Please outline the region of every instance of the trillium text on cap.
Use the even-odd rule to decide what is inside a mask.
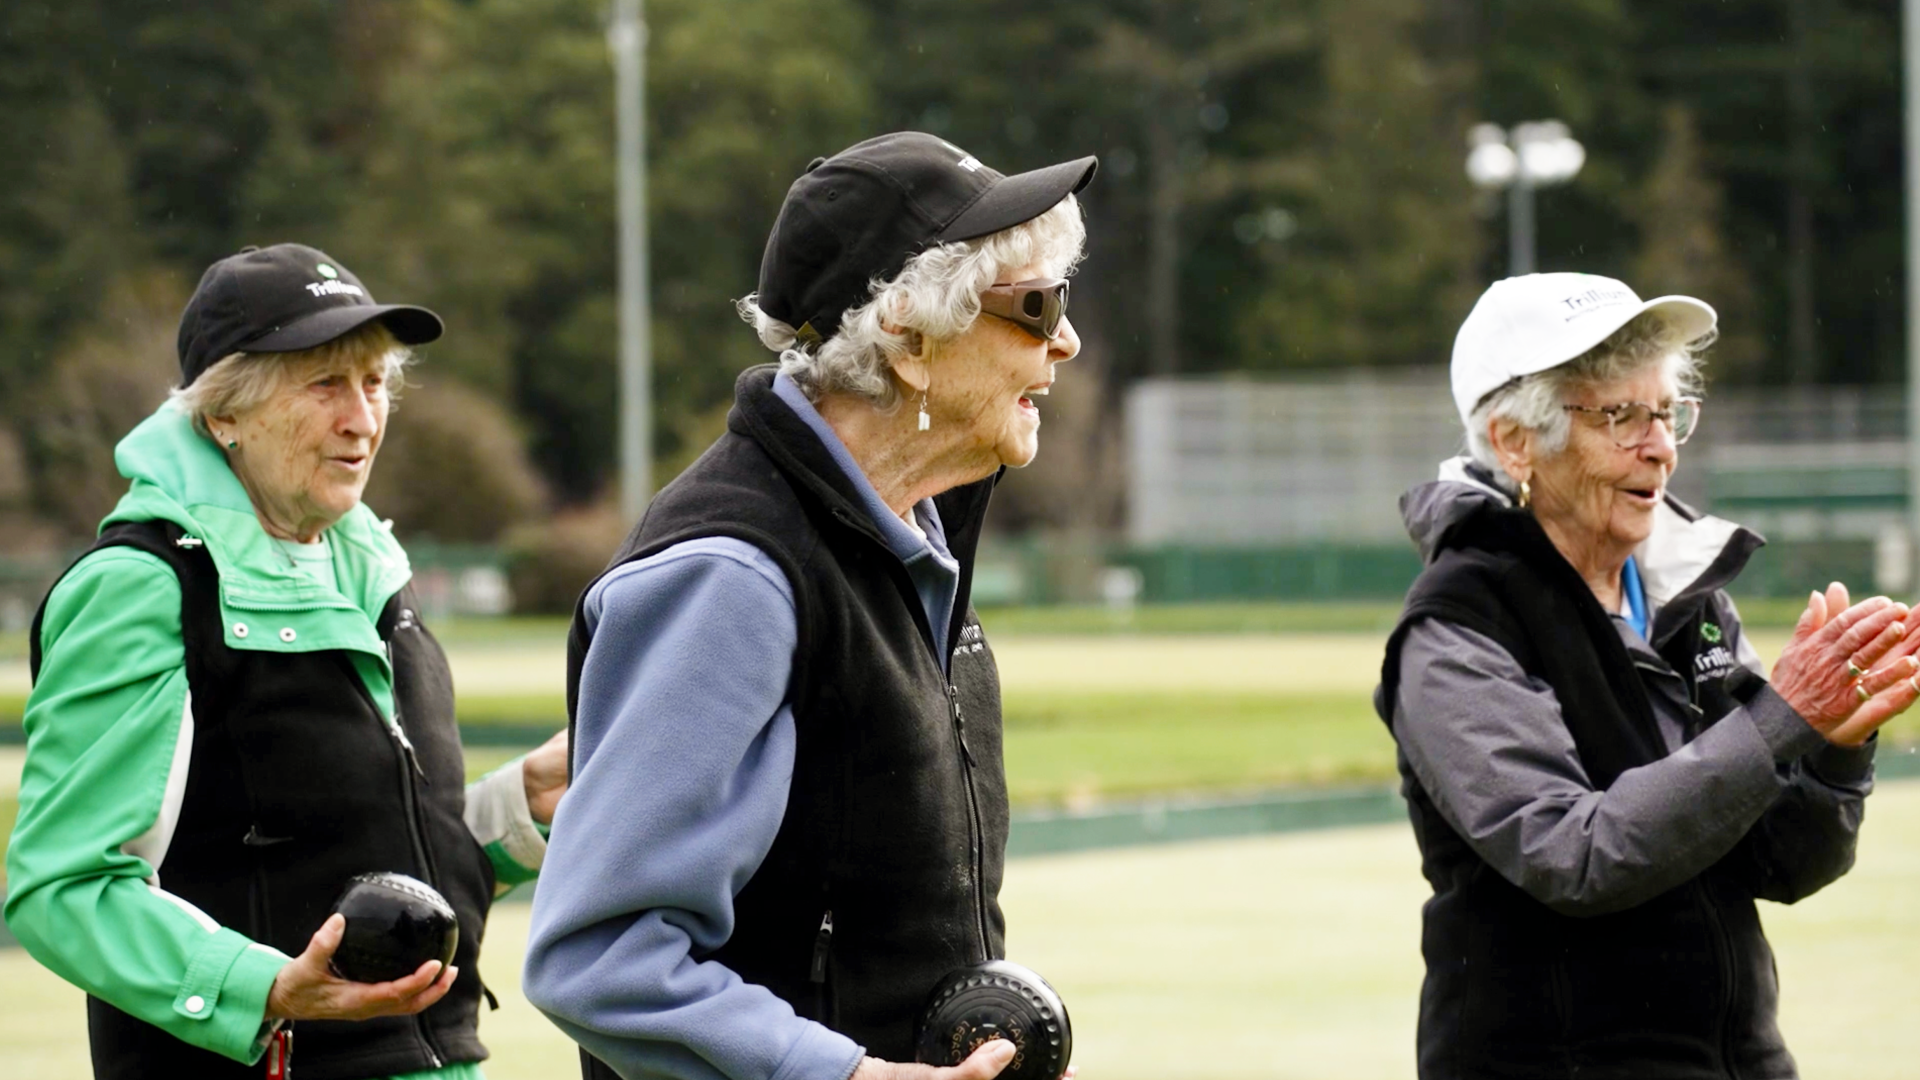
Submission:
[[[1570,362],[1643,313],[1656,312],[1673,325],[1682,341],[1695,341],[1713,331],[1718,318],[1713,308],[1696,298],[1673,295],[1644,300],[1619,280],[1596,275],[1563,272],[1519,276],[1495,282],[1480,298],[1457,333],[1451,364],[1451,388],[1463,424],[1470,424],[1472,411],[1487,395],[1514,380]]]

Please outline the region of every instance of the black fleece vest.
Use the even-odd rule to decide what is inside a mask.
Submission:
[[[158,871],[163,889],[194,904],[217,922],[293,956],[302,953],[350,876],[393,870],[430,882],[451,902],[460,921],[457,982],[445,998],[420,1015],[353,1022],[298,1021],[294,1026],[292,1065],[301,1080],[347,1080],[380,1077],[487,1057],[476,1032],[481,987],[476,959],[493,888],[492,865],[463,823],[464,769],[453,712],[450,675],[441,648],[417,618],[410,585],[390,600],[376,626],[392,651],[396,707],[410,750],[389,728],[344,651],[272,653],[231,650],[223,640],[216,568],[203,547],[168,522],[115,525],[93,547],[128,546],[153,554],[171,566],[181,582],[183,637],[194,727],[186,791],[173,839]],[[90,996],[89,1032],[96,1077],[256,1078],[262,1071],[189,1045]],[[34,671],[39,668],[40,616],[31,633]]]
[[[1576,1077],[1598,1080],[1790,1077],[1794,1068],[1776,1025],[1777,986],[1771,953],[1754,908],[1758,864],[1745,841],[1703,874],[1630,910],[1582,919],[1556,913],[1495,872],[1447,823],[1412,776],[1404,784],[1425,874],[1435,893],[1424,909],[1423,950],[1427,965],[1417,1040],[1421,1080]],[[1529,513],[1490,506],[1462,522],[1412,588],[1400,623],[1390,638],[1376,704],[1391,729],[1403,638],[1411,624],[1428,617],[1446,620],[1490,637],[1554,691],[1583,765],[1596,789],[1606,789],[1625,771],[1666,757],[1645,683],[1607,614]],[[1730,618],[1718,588],[1693,588],[1663,606],[1650,633],[1653,645],[1688,685],[1699,728],[1710,725],[1752,694],[1760,682],[1742,667],[1725,680],[1695,680],[1703,621]],[[1744,533],[1703,580],[1725,582],[1743,565],[1758,539]]]
[[[1008,823],[996,667],[968,600],[975,547],[993,479],[958,488],[935,499],[961,577],[949,641],[952,679],[945,674],[921,603],[906,570],[869,519],[855,490],[809,427],[773,394],[771,366],[742,373],[726,433],[658,496],[608,569],[699,537],[728,536],[750,542],[776,559],[793,587],[799,633],[789,694],[798,739],[786,813],[768,856],[735,899],[736,926],[728,942],[708,956],[788,1001],[799,1012],[848,1035],[876,1056],[910,1062],[912,1022],[936,980],[952,968],[1004,955],[1004,922],[997,902]],[[576,614],[569,643],[569,708],[574,711],[589,635],[583,615]],[[613,1074],[588,1058],[588,1076]]]

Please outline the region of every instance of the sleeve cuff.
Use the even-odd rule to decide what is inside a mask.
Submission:
[[[1856,785],[1870,784],[1874,773],[1874,762],[1877,737],[1877,732],[1859,747],[1849,747],[1828,743],[1814,753],[1810,763],[1811,771],[1828,784]]]
[[[809,1023],[786,1056],[770,1080],[847,1080],[858,1067],[866,1050],[844,1035],[817,1023]]]
[[[194,956],[174,998],[173,1011],[185,1020],[207,1024],[201,1037],[186,1040],[228,1057],[252,1065],[265,1051],[265,1041],[261,1038],[267,999],[275,978],[290,958],[277,950],[255,943],[237,932],[222,927]]]
[[[1747,700],[1746,709],[1776,762],[1787,763],[1831,746],[1825,738],[1802,718],[1769,684],[1761,683]]]
[[[526,796],[522,756],[485,775],[468,787],[465,819],[469,828],[488,855],[499,885],[514,886],[537,877],[547,850],[546,835],[532,818]]]

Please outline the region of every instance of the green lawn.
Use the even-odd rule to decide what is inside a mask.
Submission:
[[[1047,975],[1071,1009],[1079,1075],[1100,1080],[1412,1080],[1414,1025],[1420,979],[1419,908],[1428,895],[1408,828],[1392,825],[1018,859],[1010,862],[1001,900],[1009,918],[1009,955]],[[1857,865],[1847,877],[1796,906],[1760,905],[1781,973],[1781,1026],[1805,1077],[1905,1080],[1920,1057],[1920,1028],[1908,1018],[1920,941],[1911,910],[1920,889],[1920,782],[1887,783],[1871,800]],[[87,1076],[83,997],[17,950],[0,950],[0,1056],[9,1076],[77,1080]],[[575,1075],[573,1046],[523,998],[517,981],[528,928],[528,905],[506,903],[490,919],[481,968],[503,1007],[481,1015],[481,1035],[495,1055],[485,1066],[490,1080],[540,1080]]]
[[[1006,696],[1004,722],[1010,791],[1016,805],[1049,805],[1166,790],[1214,790],[1388,778],[1393,772],[1392,743],[1364,694],[1219,694],[1202,691],[1118,693],[1027,691]],[[460,714],[463,725],[564,725],[564,703],[558,696],[527,696],[462,700]]]

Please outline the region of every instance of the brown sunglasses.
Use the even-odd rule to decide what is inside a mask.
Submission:
[[[1043,341],[1051,341],[1057,336],[1067,308],[1069,285],[1066,279],[1035,279],[1011,284],[997,284],[985,289],[981,296],[981,311],[1015,323],[1030,334]]]

